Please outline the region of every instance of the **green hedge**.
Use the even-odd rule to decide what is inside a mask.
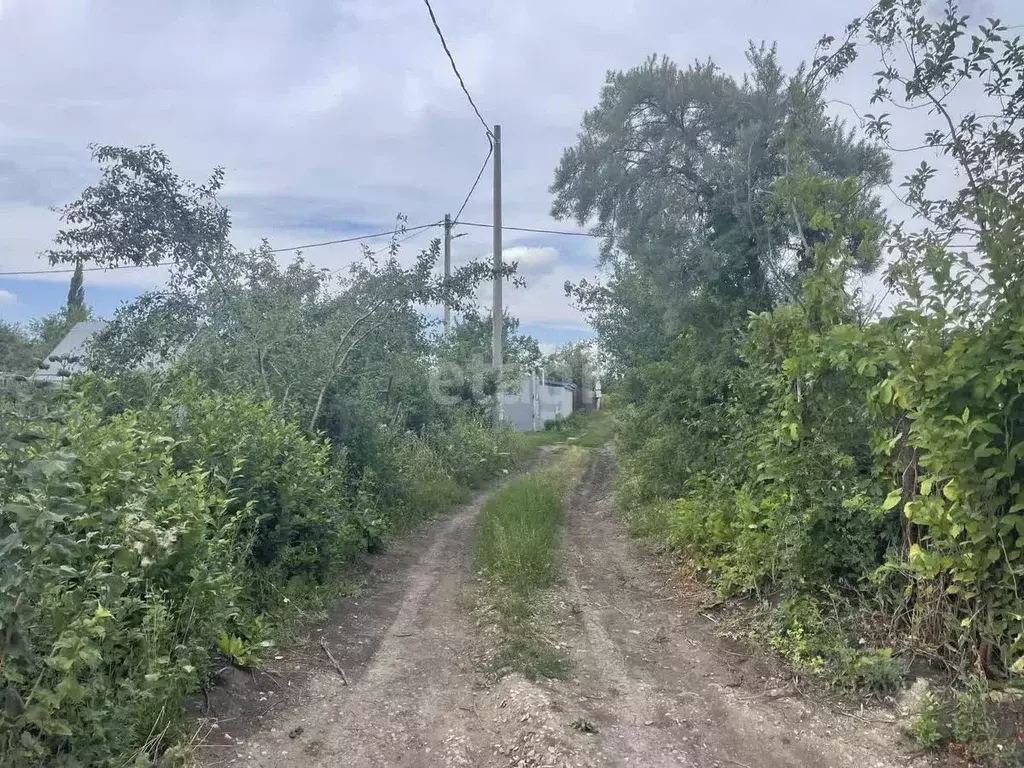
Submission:
[[[343,446],[333,447],[278,415],[271,403],[205,391],[195,379],[143,387],[129,397],[111,398],[117,384],[88,379],[67,402],[52,404],[50,417],[18,412],[5,400],[0,443],[0,672],[4,687],[0,721],[0,764],[12,766],[144,765],[173,758],[182,735],[184,706],[207,676],[218,651],[237,664],[256,664],[273,631],[273,615],[285,596],[313,595],[357,554],[373,548],[387,532],[449,506],[463,496],[466,486],[511,465],[515,451],[501,451],[490,429],[457,420],[452,441],[461,452],[437,450],[447,436],[435,432],[428,439],[381,425],[374,435],[374,454],[353,485]],[[473,435],[480,457],[466,448],[466,435]]]

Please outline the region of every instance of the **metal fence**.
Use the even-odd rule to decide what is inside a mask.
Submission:
[[[508,388],[500,394],[499,401],[502,412],[502,420],[518,431],[522,432],[542,430],[546,421],[566,417],[573,412],[574,402],[588,404],[594,401],[593,392],[588,390],[575,395],[576,388],[572,384],[545,380],[537,373],[524,374],[519,389]]]

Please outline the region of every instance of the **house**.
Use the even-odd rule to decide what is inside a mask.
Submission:
[[[87,370],[83,362],[87,345],[92,338],[107,327],[108,322],[96,320],[79,322],[73,326],[66,336],[62,339],[31,376],[31,380],[44,383],[58,383],[75,373],[81,373]]]

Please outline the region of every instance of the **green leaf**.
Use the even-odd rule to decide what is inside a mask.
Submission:
[[[890,510],[897,506],[902,501],[902,493],[901,489],[895,489],[889,493],[882,504],[882,510]]]
[[[943,496],[950,501],[957,501],[960,495],[960,491],[955,478],[951,478],[943,487],[942,492]]]

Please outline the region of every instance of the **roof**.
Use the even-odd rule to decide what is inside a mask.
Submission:
[[[106,328],[108,324],[106,321],[85,321],[75,324],[44,361],[48,368],[39,368],[32,374],[31,379],[39,381],[55,381],[65,378],[66,374],[81,373],[87,370],[83,362],[87,344],[94,336]],[[63,358],[73,358],[68,361],[60,360]],[[65,376],[59,374],[66,372]]]

